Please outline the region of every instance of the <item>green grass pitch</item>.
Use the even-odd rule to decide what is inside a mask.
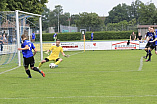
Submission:
[[[1,74],[0,75],[0,104],[156,104],[157,102],[157,57],[153,51],[152,62],[146,62],[143,58],[143,66],[141,71],[138,71],[140,65],[140,61],[141,57],[145,54],[144,50],[119,50],[117,51],[86,51],[85,53],[80,51],[72,52],[64,52],[67,54],[73,55],[68,58],[63,58],[63,62],[60,63],[58,68],[52,69],[49,68],[49,63],[45,63],[41,68],[45,73],[46,77],[44,78],[38,73],[31,70],[32,75],[33,79],[28,79],[25,73],[23,66],[11,71]],[[13,68],[14,65],[9,65],[11,66],[6,68],[3,65],[0,69],[0,73]],[[35,55],[36,62],[35,66],[38,66],[39,62],[39,54]],[[46,54],[43,55],[46,57]]]

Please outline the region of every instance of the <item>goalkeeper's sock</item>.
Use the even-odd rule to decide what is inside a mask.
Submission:
[[[41,73],[41,71],[36,67],[34,67],[33,70],[38,72]]]
[[[62,61],[58,61],[54,64],[57,65]]]
[[[28,70],[30,69],[26,70],[26,72],[29,77],[29,78],[33,78],[32,77],[30,73],[30,70]]]
[[[42,65],[42,63],[40,63],[38,67],[40,68]]]

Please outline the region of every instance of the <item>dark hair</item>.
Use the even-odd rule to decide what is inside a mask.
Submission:
[[[153,26],[149,27],[154,29],[154,27]]]
[[[21,36],[22,39],[27,38],[24,34]]]

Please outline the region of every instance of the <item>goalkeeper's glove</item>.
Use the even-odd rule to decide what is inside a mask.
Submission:
[[[67,55],[63,56],[68,58],[70,56],[71,55]]]
[[[46,50],[45,54],[49,55],[49,52],[47,51]]]

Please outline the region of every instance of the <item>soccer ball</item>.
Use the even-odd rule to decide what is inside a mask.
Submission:
[[[54,63],[50,63],[49,66],[51,68],[55,68],[55,64]]]

